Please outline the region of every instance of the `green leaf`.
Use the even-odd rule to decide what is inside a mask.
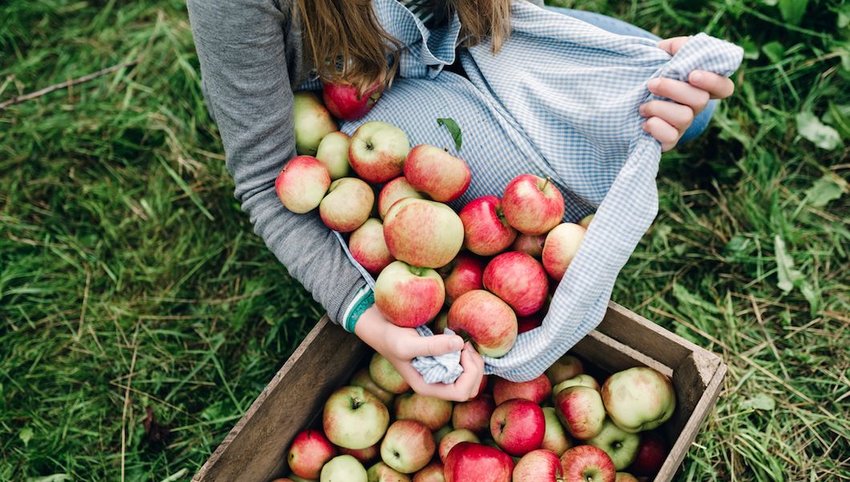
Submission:
[[[810,205],[816,207],[823,207],[831,201],[838,199],[848,190],[848,185],[845,180],[829,172],[813,183],[813,185],[804,193],[806,194],[805,201]]]
[[[779,235],[775,235],[774,242],[775,254],[777,266],[777,270],[778,282],[777,286],[786,294],[792,291],[795,285],[803,276],[801,272],[794,269],[794,265],[792,257],[787,252],[785,242]]]
[[[23,442],[25,446],[28,446],[29,441],[32,439],[34,434],[32,429],[29,427],[24,427],[19,433],[19,439]]]
[[[806,11],[808,0],[779,0],[778,5],[783,18],[787,22],[794,25],[799,25]]]
[[[438,125],[446,127],[449,132],[452,136],[455,143],[455,147],[457,151],[460,151],[462,144],[462,133],[461,129],[455,120],[451,118],[438,118],[437,121]]]
[[[850,105],[837,105],[831,102],[830,102],[828,106],[827,112],[824,116],[824,121],[827,122],[835,128],[843,138],[847,139],[850,138]]]
[[[719,314],[720,311],[717,306],[690,292],[684,286],[674,283],[673,286],[673,296],[681,303],[691,306],[698,307],[709,313]]]
[[[796,115],[797,129],[801,136],[815,144],[816,146],[826,150],[832,150],[838,148],[841,144],[841,137],[835,129],[822,123],[818,117],[810,112],[802,112]]]
[[[774,399],[769,395],[764,393],[760,393],[741,403],[741,409],[745,410],[750,409],[757,410],[772,411],[775,409],[776,403]]]
[[[780,42],[776,41],[772,41],[763,45],[762,50],[771,62],[775,64],[780,63],[784,59],[785,55],[785,48]]]

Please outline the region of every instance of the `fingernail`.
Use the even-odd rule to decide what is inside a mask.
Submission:
[[[647,85],[649,89],[653,89],[657,88],[660,82],[660,79],[658,78],[654,78],[650,80],[649,80]]]
[[[703,80],[703,76],[704,77],[702,73],[698,71],[697,71],[690,73],[690,80],[697,83]]]
[[[643,123],[642,124],[642,128],[643,130],[648,132],[648,126],[646,122],[645,122]]]
[[[462,338],[458,337],[456,337],[456,338],[452,340],[451,345],[452,350],[454,351],[458,351],[462,349],[464,345],[464,342]]]
[[[645,104],[641,104],[639,108],[639,113],[640,115],[645,117],[646,116],[645,109]]]

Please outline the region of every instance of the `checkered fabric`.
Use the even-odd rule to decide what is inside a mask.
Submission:
[[[489,43],[458,51],[459,22],[456,16],[446,26],[431,31],[397,0],[375,0],[380,23],[407,47],[401,57],[400,76],[364,120],[342,125],[349,134],[365,121],[382,120],[395,124],[408,133],[412,144],[427,143],[445,147],[468,162],[473,173],[470,189],[451,206],[458,210],[471,199],[488,194],[501,196],[507,183],[521,172],[551,177],[564,195],[566,203],[565,221],[574,222],[596,210],[596,215],[572,264],[557,288],[542,326],[520,335],[511,351],[501,358],[485,357],[486,372],[518,382],[536,377],[599,324],[603,316],[617,276],[657,213],[658,203],[655,179],[661,152],[659,143],[642,130],[638,107],[652,96],[646,89],[646,81],[660,76],[683,80],[696,68],[729,76],[742,61],[742,49],[704,34],[696,35],[673,57],[657,47],[653,40],[613,34],[576,19],[524,2],[515,2],[512,8],[513,34],[497,56],[491,52]],[[451,383],[461,374],[458,352],[444,357],[420,357],[413,362],[427,382]],[[435,120],[441,117],[453,117],[464,131],[461,151],[455,151],[451,136]],[[453,62],[457,53],[469,79],[442,69]],[[426,327],[418,328],[423,337],[432,334]],[[363,270],[365,279],[373,286],[373,279]]]

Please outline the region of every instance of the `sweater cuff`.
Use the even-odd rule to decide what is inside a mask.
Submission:
[[[357,292],[341,318],[341,324],[344,329],[350,333],[354,333],[354,328],[361,315],[370,307],[374,304],[374,292],[367,284]]]

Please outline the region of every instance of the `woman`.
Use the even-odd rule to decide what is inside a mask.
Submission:
[[[316,214],[294,215],[282,207],[274,190],[274,181],[283,164],[295,154],[291,111],[293,92],[316,78],[334,82],[348,82],[363,87],[379,82],[393,85],[388,91],[397,97],[414,89],[430,89],[429,79],[456,78],[464,72],[454,48],[467,49],[486,42],[495,57],[511,35],[511,0],[272,0],[270,0],[189,0],[188,7],[202,72],[203,85],[208,106],[219,127],[238,198],[260,236],[288,270],[324,307],[332,318],[390,360],[417,393],[460,401],[476,396],[483,373],[483,359],[457,335],[420,336],[412,329],[399,328],[387,321],[373,305],[371,293],[363,274],[347,255],[337,236],[323,225]],[[664,150],[672,149],[712,98],[729,96],[734,88],[727,78],[699,70],[691,75],[688,83],[665,79],[649,83],[650,92],[671,101],[650,101],[641,106],[645,130],[660,142]],[[416,357],[461,351],[460,362],[464,373],[452,384],[427,384],[410,362]],[[571,15],[624,35],[649,36],[646,32],[606,17],[569,11]],[[672,54],[685,42],[684,37],[659,42],[658,46]],[[422,122],[433,122],[434,116],[423,107]],[[446,95],[464,96],[452,87]],[[419,112],[407,112],[416,119]]]

